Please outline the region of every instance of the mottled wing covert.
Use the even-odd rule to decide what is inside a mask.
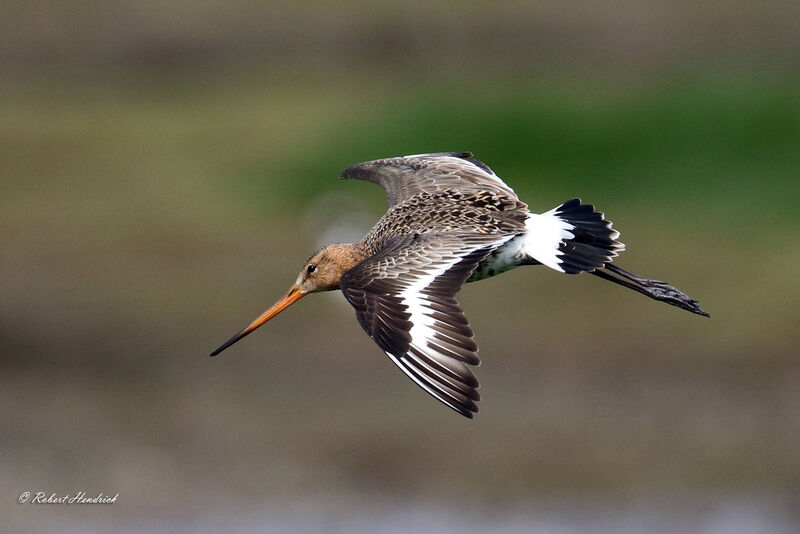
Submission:
[[[366,332],[408,376],[426,391],[451,408],[468,417],[478,410],[478,382],[468,366],[479,364],[473,333],[464,314],[455,299],[455,295],[477,265],[487,254],[513,236],[508,236],[452,233],[406,236],[392,238],[382,250],[345,273],[340,280],[342,292],[355,309],[358,321]]]
[[[516,193],[506,184],[485,164],[472,158],[472,154],[468,152],[423,154],[375,160],[354,165],[344,170],[339,177],[364,180],[381,185],[387,192],[388,203],[390,208],[417,194],[424,192],[433,193],[448,189],[458,191],[488,191],[502,194],[518,200]]]

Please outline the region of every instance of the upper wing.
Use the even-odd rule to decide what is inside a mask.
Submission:
[[[347,168],[341,173],[340,178],[351,178],[364,180],[379,184],[386,190],[390,208],[421,192],[435,192],[445,189],[466,190],[482,190],[500,193],[518,199],[514,191],[507,185],[485,164],[472,158],[472,154],[468,152],[460,153],[447,153],[425,154],[376,160],[358,164]]]
[[[448,406],[469,418],[478,410],[475,401],[479,401],[478,382],[468,366],[479,364],[473,333],[454,296],[479,262],[492,250],[514,236],[469,234],[468,233],[403,236],[394,238],[379,252],[345,273],[340,282],[342,292],[355,309],[358,321],[367,333],[407,375],[426,391]]]

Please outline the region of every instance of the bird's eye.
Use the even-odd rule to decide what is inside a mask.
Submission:
[[[312,264],[311,264],[307,266],[307,273],[310,274],[314,273],[316,269],[316,266]]]

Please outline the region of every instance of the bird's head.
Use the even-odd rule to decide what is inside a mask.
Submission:
[[[358,246],[346,244],[333,244],[317,251],[305,262],[294,284],[284,296],[247,326],[214,351],[210,356],[214,356],[261,326],[298,300],[310,293],[339,289],[340,277],[348,270],[364,259],[365,255]]]
[[[354,261],[353,245],[337,244],[332,244],[317,251],[306,261],[301,270],[293,287],[305,294],[316,292],[339,289],[339,282],[342,275],[359,261]]]

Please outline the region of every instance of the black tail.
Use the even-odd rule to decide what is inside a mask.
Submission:
[[[702,316],[709,317],[711,316],[700,308],[698,302],[674,287],[662,281],[643,278],[610,264],[606,264],[604,269],[591,270],[592,274],[636,291],[656,300],[661,301]]]
[[[575,274],[600,268],[609,262],[625,248],[617,239],[620,233],[612,228],[612,223],[606,220],[603,213],[594,211],[594,206],[590,204],[582,204],[579,198],[574,198],[547,212],[540,214],[530,214],[526,222],[528,237],[525,252],[533,259],[556,270],[569,274]]]

